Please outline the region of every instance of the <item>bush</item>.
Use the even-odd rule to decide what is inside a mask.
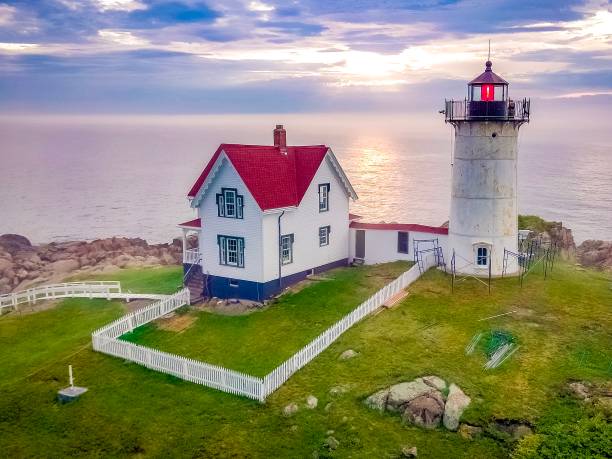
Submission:
[[[545,220],[538,216],[532,215],[518,215],[518,229],[526,229],[534,231],[538,233],[549,231],[552,226],[550,222],[545,221]]]
[[[572,422],[560,422],[543,429],[542,433],[525,437],[519,441],[512,455],[512,459],[542,459],[607,458],[612,457],[612,425],[601,413],[591,417],[584,417]]]

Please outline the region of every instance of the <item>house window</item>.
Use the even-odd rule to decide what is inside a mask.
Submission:
[[[408,232],[404,232],[400,231],[399,230],[398,235],[397,251],[400,253],[408,254],[409,250],[409,236]]]
[[[330,184],[328,183],[326,184],[319,184],[318,189],[319,187],[319,211],[324,212],[329,210],[329,198]]]
[[[219,261],[221,265],[225,265],[239,267],[244,267],[244,238],[219,235],[218,237],[219,253]]]
[[[280,248],[281,262],[283,265],[293,263],[293,249],[294,235],[290,234],[281,236],[280,241]]]
[[[477,247],[476,260],[476,262],[477,266],[481,266],[485,267],[488,266],[488,249],[489,248],[480,246],[481,247]]]
[[[326,246],[329,244],[330,226],[319,227],[319,245],[322,246]]]
[[[230,188],[222,188],[222,191],[215,196],[217,196],[218,216],[222,217],[242,219],[243,215],[244,200],[242,195],[238,195],[236,189]]]

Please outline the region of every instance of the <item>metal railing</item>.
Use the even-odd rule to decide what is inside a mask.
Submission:
[[[530,112],[530,99],[525,98],[521,100],[495,101],[488,102],[461,100],[445,100],[445,109],[441,112],[444,113],[446,122],[462,121],[481,121],[485,120],[529,122]],[[477,110],[474,104],[478,104]]]

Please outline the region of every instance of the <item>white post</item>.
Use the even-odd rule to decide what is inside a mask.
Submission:
[[[74,387],[74,383],[73,374],[72,365],[69,365],[69,383],[71,387]]]
[[[182,234],[183,254],[183,264],[185,261],[187,246],[187,229],[183,228],[182,230]]]

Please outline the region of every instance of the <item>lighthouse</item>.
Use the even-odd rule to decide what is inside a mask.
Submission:
[[[529,121],[530,100],[526,99],[515,101],[509,98],[509,83],[492,71],[492,62],[487,60],[484,72],[468,83],[467,97],[462,100],[445,100],[445,121],[454,127],[454,143],[452,165],[452,180],[448,248],[455,256],[455,272],[477,276],[501,275],[505,268],[505,274],[516,274],[518,270],[517,252],[518,236],[517,183],[518,136],[520,127]]]

